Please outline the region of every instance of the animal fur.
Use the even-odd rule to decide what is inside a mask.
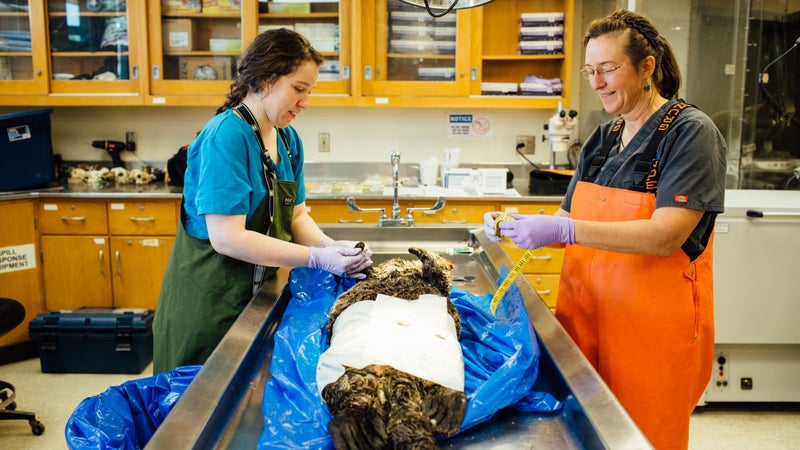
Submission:
[[[436,435],[449,436],[458,430],[466,410],[466,394],[396,369],[390,366],[373,364],[362,368],[345,367],[345,374],[323,388],[322,396],[334,418],[327,426],[336,449],[436,449]],[[454,265],[449,260],[420,248],[410,248],[409,252],[418,257],[418,261],[396,258],[367,269],[367,278],[340,295],[332,307],[327,328],[329,343],[335,320],[350,305],[362,301],[374,301],[379,293],[414,301],[422,294],[433,294],[447,298],[447,309],[455,324],[457,334],[460,334],[460,318],[457,310],[448,298]]]

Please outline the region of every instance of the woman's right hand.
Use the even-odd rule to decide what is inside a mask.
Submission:
[[[496,233],[495,222],[497,217],[504,214],[504,213],[497,211],[489,212],[484,214],[484,230],[485,234],[492,242],[498,242],[502,239]]]
[[[364,279],[366,276],[363,271],[372,265],[372,261],[368,252],[361,248],[352,248],[335,246],[333,247],[310,247],[308,267],[312,268],[325,270],[337,275],[358,279]]]

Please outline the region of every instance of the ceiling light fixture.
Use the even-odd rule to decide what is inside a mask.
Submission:
[[[441,17],[456,9],[462,9],[476,7],[489,3],[494,0],[399,0],[408,4],[419,7],[424,7],[431,16],[436,17]]]

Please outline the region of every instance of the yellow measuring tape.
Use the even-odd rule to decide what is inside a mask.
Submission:
[[[533,255],[533,250],[528,250],[516,264],[495,292],[490,303],[490,310],[493,316],[495,317],[497,306],[507,290],[522,271],[524,267],[529,261]],[[499,215],[495,220],[495,234],[499,237],[504,238],[499,228],[499,222],[506,220],[514,220],[513,217],[506,215]]]
[[[522,257],[516,264],[495,292],[491,301],[490,308],[492,315],[495,316],[497,307],[504,294],[511,285],[534,254],[534,250],[527,250]]]

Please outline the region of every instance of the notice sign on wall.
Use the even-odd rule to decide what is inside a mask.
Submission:
[[[0,247],[0,273],[4,273],[30,269],[34,269],[36,266],[35,244],[25,244],[16,246]]]
[[[465,114],[448,114],[447,138],[451,139],[474,140],[488,140],[493,138],[493,124],[491,119],[488,115]]]

